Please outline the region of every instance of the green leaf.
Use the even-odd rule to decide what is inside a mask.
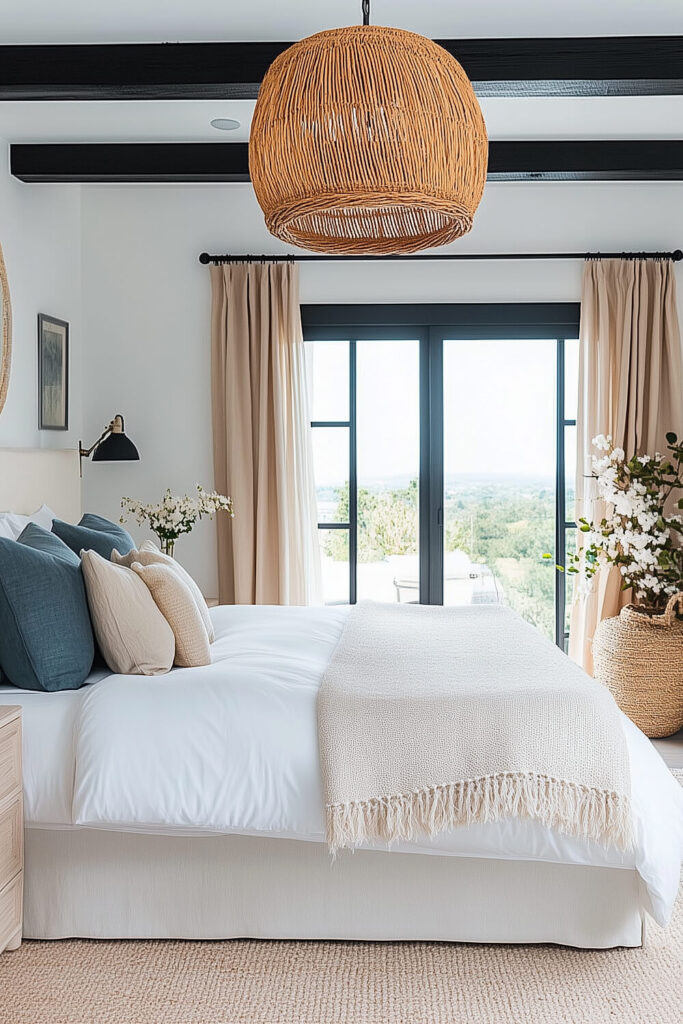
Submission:
[[[674,445],[677,443],[677,435],[673,432],[668,432],[666,435],[666,439],[669,444]]]

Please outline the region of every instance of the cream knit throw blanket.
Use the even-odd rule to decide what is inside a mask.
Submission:
[[[318,700],[319,747],[326,804],[327,841],[332,851],[364,842],[410,840],[468,824],[490,822],[513,817],[533,819],[558,831],[626,849],[631,843],[630,779],[628,753],[616,705],[608,690],[590,678],[535,629],[501,606],[445,608],[364,603],[352,609],[321,684]]]

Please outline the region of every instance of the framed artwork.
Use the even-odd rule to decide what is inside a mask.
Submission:
[[[38,314],[38,376],[39,430],[68,430],[69,333],[69,323],[45,314]]]

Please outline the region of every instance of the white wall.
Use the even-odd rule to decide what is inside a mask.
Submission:
[[[166,486],[183,493],[197,481],[211,486],[209,271],[197,263],[198,252],[269,253],[286,250],[267,234],[250,185],[158,186],[84,186],[82,196],[84,378],[84,434],[93,439],[116,411],[125,414],[128,432],[141,449],[141,463],[88,465],[84,473],[84,508],[115,518],[122,494],[155,500]],[[472,234],[457,245],[457,251],[499,252],[670,249],[683,246],[683,184],[504,183],[488,185]],[[302,264],[301,297],[303,302],[568,301],[580,299],[580,262],[533,263]],[[216,593],[214,527],[206,522],[179,543],[177,552],[208,594]],[[678,265],[680,304],[683,309],[683,272]]]
[[[13,318],[13,350],[12,371],[6,405],[0,416],[0,447],[76,447],[82,426],[81,329],[80,186],[27,185],[9,176],[8,145],[0,139],[0,242],[3,248],[11,295]],[[40,311],[70,322],[70,428],[68,432],[38,431],[37,371],[37,315]]]

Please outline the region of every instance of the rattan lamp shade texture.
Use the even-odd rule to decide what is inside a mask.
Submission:
[[[407,254],[450,242],[469,231],[485,185],[488,150],[485,123],[471,84],[459,63],[444,49],[420,35],[381,26],[353,26],[319,33],[294,44],[274,61],[263,79],[252,122],[249,149],[250,176],[269,231],[282,240],[313,251],[337,254]]]

